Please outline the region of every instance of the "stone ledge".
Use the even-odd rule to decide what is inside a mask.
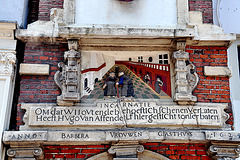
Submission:
[[[229,67],[216,67],[208,66],[204,66],[204,75],[207,76],[222,77],[231,77],[231,71]]]
[[[99,130],[91,131],[82,130],[74,131],[62,131],[64,130],[56,131],[5,131],[3,137],[3,142],[6,144],[16,144],[21,142],[21,144],[42,143],[47,144],[56,142],[73,144],[86,143],[98,142],[100,143],[104,142],[106,143],[122,141],[128,141],[137,142],[135,141],[144,142],[168,142],[172,143],[173,142],[177,143],[190,142],[197,143],[201,142],[218,141],[222,141],[236,144],[240,144],[240,132],[230,131],[196,130],[171,130],[151,129],[145,130],[141,129],[137,129],[133,130],[133,129],[123,130],[107,130],[103,131]]]
[[[23,63],[21,64],[20,65],[20,75],[49,75],[49,65],[47,64],[29,64]]]

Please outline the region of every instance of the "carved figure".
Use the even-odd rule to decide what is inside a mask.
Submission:
[[[151,79],[148,73],[145,75],[144,74],[144,79],[143,79],[146,84],[150,85],[151,83]]]
[[[121,92],[120,96],[121,95],[123,97],[130,97],[130,96],[134,97],[134,92],[133,83],[131,79],[125,75],[124,76],[124,72],[120,72],[119,75],[119,83],[116,84],[121,86],[119,88]]]
[[[197,97],[191,94],[196,87],[198,83],[199,79],[195,69],[195,67],[189,60],[189,53],[184,51],[176,51],[178,52],[174,52],[175,64],[175,69],[176,75],[175,73],[176,87],[176,92],[174,98],[174,100],[178,102],[178,104],[182,104],[184,105],[189,104],[193,104],[197,101]]]
[[[106,80],[104,85],[103,88],[105,91],[104,95],[107,96],[111,96],[115,97],[117,94],[116,83],[118,79],[117,77],[116,77],[114,72],[111,72],[109,75],[109,76]]]
[[[64,59],[66,63],[60,62],[58,65],[60,69],[61,70],[57,71],[54,77],[55,82],[58,86],[61,89],[62,93],[61,95],[57,97],[57,103],[60,105],[73,105],[73,102],[77,102],[80,101],[80,83],[79,85],[80,79],[80,64],[79,66],[80,60],[80,53],[75,51],[76,50],[72,49],[71,50],[64,53]]]
[[[160,77],[158,77],[154,85],[155,86],[155,90],[159,95],[161,91],[161,89],[162,85],[163,87],[163,82]]]

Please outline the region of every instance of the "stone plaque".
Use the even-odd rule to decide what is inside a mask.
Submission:
[[[149,135],[150,139],[163,140],[204,140],[205,138],[205,136],[204,132],[198,131],[190,131],[192,130],[184,131],[174,131],[163,130],[159,131],[155,131],[149,133],[151,134]]]
[[[31,127],[44,126],[48,127],[53,126],[60,127],[58,126],[66,127],[72,126],[93,127],[100,127],[104,126],[109,127],[120,127],[124,126],[129,127],[149,127],[172,126],[188,126],[211,127],[215,128],[223,126],[228,118],[228,114],[224,113],[225,104],[210,105],[204,104],[200,104],[193,106],[180,106],[175,104],[171,105],[157,105],[156,102],[123,102],[117,103],[99,103],[95,106],[84,107],[80,106],[76,107],[45,106],[30,104],[29,107],[25,107],[29,113],[26,122]]]
[[[54,131],[4,131],[4,137],[3,141],[6,143],[17,142],[34,142],[38,141],[45,142],[54,142],[58,141],[65,142],[95,142],[118,141],[159,141],[157,142],[164,141],[204,141],[206,140],[204,131],[186,130],[162,130],[150,129],[146,130],[140,129],[131,130],[125,129],[127,130],[98,130],[92,131],[86,130],[68,131],[64,130]]]
[[[106,134],[106,141],[111,141],[128,140],[140,140],[149,139],[149,136],[148,131],[141,131],[135,130],[137,131],[107,131]]]
[[[206,139],[209,140],[224,141],[240,141],[240,132],[232,131],[206,131]]]
[[[45,131],[6,131],[4,132],[3,141],[7,142],[5,141],[14,141],[12,142],[17,141],[43,141],[47,140],[47,133],[49,132]]]
[[[50,131],[48,134],[48,141],[105,141],[105,132],[96,132],[98,131],[93,132],[89,131]]]

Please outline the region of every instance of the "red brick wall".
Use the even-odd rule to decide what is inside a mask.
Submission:
[[[213,13],[212,0],[189,0],[189,10],[192,11],[199,11],[203,12],[203,23],[213,23]]]
[[[208,148],[206,145],[207,144],[199,143],[158,143],[147,143],[143,144],[146,150],[147,149],[156,152],[163,155],[164,156],[168,157],[170,159],[180,159],[182,160],[187,159],[196,160],[211,160],[211,159],[207,154],[206,152]]]
[[[21,76],[20,87],[20,95],[18,101],[19,105],[17,107],[17,116],[16,118],[17,122],[16,126],[16,130],[18,130],[20,125],[23,125],[22,119],[24,114],[24,110],[21,110],[21,104],[19,103],[56,103],[56,99],[60,92],[59,88],[57,86],[54,81],[54,75],[58,69],[58,62],[59,62],[63,61],[63,57],[64,53],[67,49],[67,45],[59,44],[54,44],[34,43],[27,43],[25,47],[24,63],[50,64],[50,71],[49,76],[24,76],[26,75]]]
[[[44,146],[44,159],[48,159],[63,158],[68,158],[73,159],[75,158],[81,160],[85,160],[85,159],[98,154],[106,151],[109,149],[110,145],[75,145],[69,146],[71,145],[67,145],[63,146]]]
[[[55,103],[56,101],[57,95],[59,95],[60,91],[54,81],[54,75],[58,69],[58,62],[59,62],[63,61],[63,57],[64,53],[67,49],[67,46],[59,44],[53,44],[33,43],[27,43],[25,48],[24,63],[50,64],[50,71],[49,76],[24,76],[26,75],[21,76],[20,88],[20,92],[19,103]]]
[[[233,119],[231,105],[230,95],[229,78],[227,77],[215,77],[205,76],[204,73],[204,66],[227,66],[227,48],[225,47],[211,47],[187,46],[186,48],[186,52],[189,52],[190,60],[196,67],[197,74],[199,75],[199,83],[196,89],[193,94],[197,96],[199,102],[221,103],[228,103],[230,108],[225,111],[231,116],[230,118],[227,122],[227,124],[232,125],[233,125]]]
[[[187,159],[208,160],[212,159],[206,154],[207,148],[206,144],[202,144],[196,143],[197,144],[187,143],[146,143],[142,145],[144,145],[145,149],[147,149],[160,154],[171,159],[183,159],[181,160]],[[82,160],[106,151],[109,149],[110,145],[74,145],[70,146],[45,146],[44,149],[44,159],[63,158],[76,158]]]
[[[38,19],[41,20],[49,21],[50,19],[50,12],[51,8],[63,8],[63,4],[64,0],[40,0],[39,5],[39,10]]]
[[[32,23],[33,22],[38,20],[39,3],[39,0],[30,0],[28,6],[29,10],[28,17],[28,24]]]
[[[194,94],[198,97],[198,101],[201,102],[226,103],[230,103],[230,93],[229,82],[229,78],[223,77],[209,77],[204,76],[204,66],[227,66],[227,48],[223,47],[209,47],[187,46],[186,51],[190,53],[190,60],[196,67],[197,72],[200,80],[196,90],[195,89]]]

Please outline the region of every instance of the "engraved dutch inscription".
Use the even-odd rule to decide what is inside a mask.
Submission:
[[[189,106],[167,105],[157,105],[156,102],[121,102],[119,103],[99,103],[94,107],[63,107],[57,106],[47,107],[48,106],[42,107],[33,105],[29,107],[29,126],[81,126],[85,127],[90,126],[131,126],[139,127],[158,126],[175,125],[192,126],[204,126],[219,127],[223,126],[228,118],[228,116],[223,110],[226,106],[225,104],[214,106],[203,105]]]

